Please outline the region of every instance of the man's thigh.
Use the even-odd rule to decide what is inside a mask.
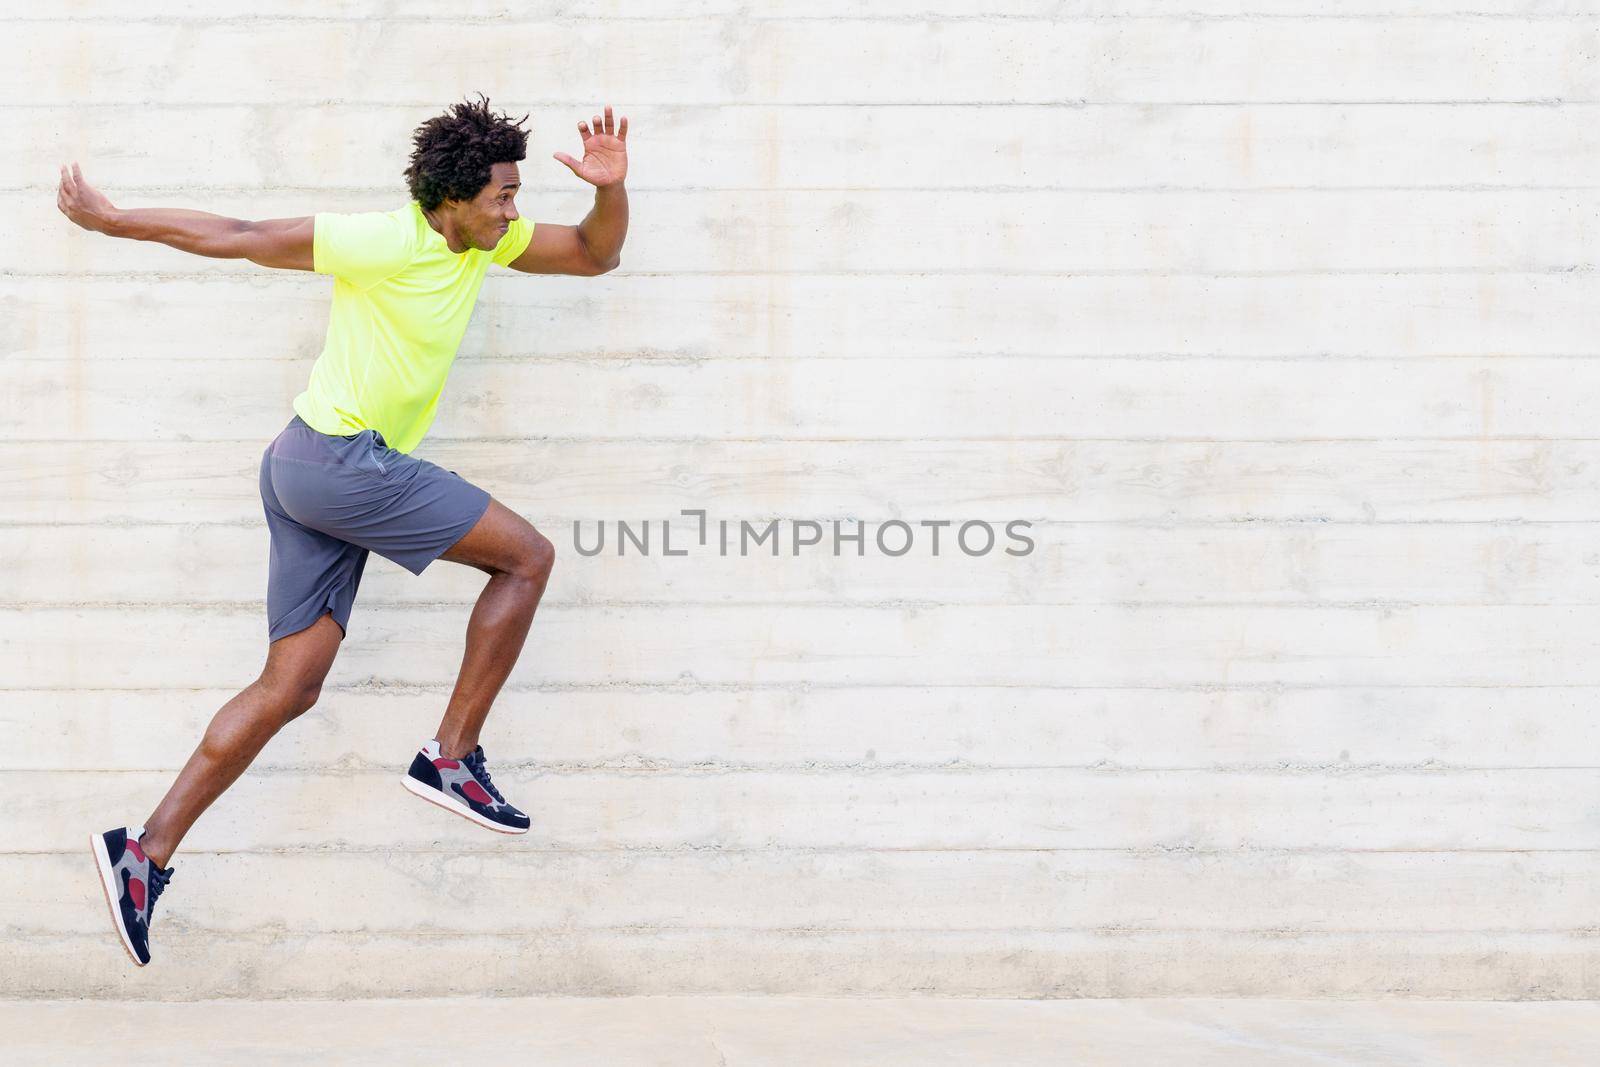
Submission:
[[[439,558],[490,572],[513,572],[527,567],[540,557],[553,552],[553,546],[531,523],[492,497],[488,508],[474,526]]]

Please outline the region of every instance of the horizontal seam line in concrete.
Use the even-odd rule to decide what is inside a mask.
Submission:
[[[1307,526],[1322,528],[1457,527],[1558,528],[1600,525],[1600,519],[1530,519],[1519,517],[1439,519],[1347,519],[1319,516],[1258,517],[1254,516],[1191,520],[1023,518],[1036,527],[1103,527],[1148,530],[1297,528]],[[264,519],[208,520],[183,520],[112,517],[98,520],[0,520],[0,529],[100,529],[115,530],[166,529],[264,529]],[[883,518],[823,514],[814,518],[823,521],[890,521],[898,516]],[[754,523],[766,522],[771,516],[746,517],[742,520]],[[563,519],[551,523],[564,525],[567,520]]]
[[[640,107],[668,107],[678,110],[752,110],[794,108],[821,109],[936,109],[940,108],[1001,109],[1033,108],[1102,109],[1298,107],[1493,107],[1582,108],[1600,106],[1600,98],[1550,96],[1546,97],[1476,97],[1304,99],[1238,99],[1182,100],[1090,99],[1081,97],[1018,99],[949,99],[929,101],[866,100],[862,101],[816,100],[719,100],[676,103],[647,102]],[[296,111],[309,107],[414,110],[438,108],[438,100],[397,101],[392,99],[324,98],[303,101],[255,100],[209,102],[190,99],[174,100],[159,99],[106,101],[86,100],[18,103],[0,102],[0,110],[145,110],[155,108],[170,110],[245,110]],[[564,98],[525,99],[523,107],[591,109],[593,103]]]
[[[438,940],[460,937],[545,937],[551,935],[694,933],[732,933],[785,936],[806,935],[826,937],[892,934],[961,936],[983,934],[1050,935],[1164,935],[1203,934],[1284,938],[1362,936],[1452,937],[1464,935],[1600,937],[1600,926],[1548,927],[1376,927],[1321,928],[1309,925],[1253,927],[1209,926],[1163,926],[1117,923],[1077,926],[875,926],[641,923],[557,924],[487,928],[466,928],[419,925],[406,927],[337,927],[297,928],[290,936],[301,939],[328,938],[415,937]],[[167,930],[179,935],[218,935],[278,943],[286,932],[276,922],[268,929],[221,926],[169,919]],[[60,937],[104,937],[84,931],[40,929],[6,924],[10,939],[29,941]]]
[[[693,762],[642,759],[646,765],[631,765],[625,761],[525,761],[497,759],[495,772],[556,776],[639,777],[706,777],[777,774],[898,776],[929,774],[956,775],[1050,771],[1098,777],[1177,773],[1216,775],[1319,777],[1447,776],[1454,774],[1493,774],[1537,771],[1600,772],[1600,765],[1476,765],[1421,761],[1414,763],[1304,763],[1284,761],[1179,765],[1125,765],[1101,761],[1089,764],[1002,764],[976,763],[955,757],[937,762],[890,761],[854,762],[817,761],[753,763],[714,760]],[[382,777],[400,773],[404,760],[391,763],[355,761],[326,764],[253,763],[249,768],[252,774],[331,778]],[[90,774],[148,774],[177,772],[181,765],[138,767],[0,767],[0,774],[25,775]]]
[[[630,277],[674,278],[697,277],[738,278],[779,277],[867,277],[890,278],[955,277],[1015,278],[1140,278],[1249,279],[1311,277],[1468,277],[1589,275],[1597,272],[1594,264],[1583,263],[1532,269],[1502,267],[1466,268],[1301,268],[1249,271],[1190,271],[1137,268],[1098,270],[1021,270],[1003,271],[959,268],[927,270],[884,269],[880,270],[666,270],[656,271],[620,270],[607,276],[615,278]],[[101,279],[110,278],[145,281],[185,281],[211,277],[253,277],[259,274],[241,269],[237,271],[184,272],[139,271],[32,271],[0,270],[0,277],[35,279]]]
[[[1267,846],[1251,845],[1228,848],[1177,846],[1057,846],[1039,847],[1017,846],[870,846],[772,845],[757,847],[688,844],[558,848],[537,846],[418,846],[397,850],[390,846],[321,845],[237,848],[182,848],[184,854],[194,856],[363,855],[466,855],[514,857],[526,854],[583,856],[672,854],[764,855],[769,854],[869,855],[878,853],[943,855],[1032,854],[1170,856],[1381,855],[1565,855],[1600,856],[1600,848],[1392,847]],[[83,848],[19,849],[0,847],[0,857],[80,857]]]
[[[1147,611],[1199,610],[1399,612],[1423,608],[1547,609],[1600,607],[1600,597],[1586,600],[1538,600],[1534,601],[1443,599],[1273,600],[1113,600],[1036,598],[1001,600],[900,599],[819,600],[796,597],[716,600],[582,599],[549,598],[539,603],[546,610],[578,611],[710,609],[741,610],[754,608],[919,611],[986,609],[1032,609],[1062,607]],[[169,600],[42,600],[0,601],[0,612],[67,611],[167,611],[243,613],[262,610],[264,597],[259,599]],[[474,595],[455,599],[416,599],[362,598],[362,606],[391,610],[442,613],[471,608],[477,601]],[[751,558],[728,555],[722,559]],[[630,558],[607,555],[607,559]],[[786,554],[779,559],[798,558]]]
[[[706,436],[596,435],[483,435],[433,438],[430,442],[457,445],[488,444],[616,444],[710,445],[731,444],[882,444],[886,443],[943,444],[1041,444],[1066,443],[1153,444],[1264,444],[1373,443],[1417,444],[1506,443],[1591,443],[1600,441],[1596,436],[1513,434],[1472,434],[1409,436],[1236,436],[1168,435],[1164,436],[1039,434],[1035,435],[901,436],[896,437],[753,435]],[[0,447],[32,447],[44,445],[106,445],[192,448],[195,444],[238,446],[262,445],[267,439],[264,434],[248,437],[72,437],[38,438],[17,436],[0,438]]]
[[[1152,101],[1124,99],[1056,98],[1044,101],[1005,99],[948,99],[893,101],[817,101],[751,100],[699,101],[688,105],[649,101],[641,107],[663,107],[674,111],[824,109],[851,111],[867,106],[879,111],[944,109],[995,110],[1073,110],[1081,108],[1144,110],[1154,106],[1187,107],[1292,107],[1309,108],[1354,106],[1413,107],[1591,108],[1600,105],[1600,98],[1557,96],[1524,98],[1478,98],[1456,97],[1411,99],[1233,99]],[[209,101],[193,99],[157,101],[25,101],[0,103],[0,110],[20,111],[101,110],[142,110],[154,104],[169,112],[231,110],[270,114],[277,112],[300,113],[308,104],[270,100]],[[326,108],[361,108],[377,111],[408,111],[437,107],[438,101],[408,101],[391,99],[329,98],[311,102]],[[527,106],[593,111],[593,101],[570,98],[544,98]],[[558,187],[571,192],[571,186]]]
[[[780,355],[636,353],[619,350],[613,352],[529,353],[461,353],[455,365],[515,363],[520,364],[576,363],[585,365],[612,364],[630,367],[699,365],[729,363],[802,364],[825,362],[858,363],[876,361],[910,364],[948,362],[968,367],[978,360],[1005,360],[1047,362],[1274,363],[1372,363],[1479,362],[1502,366],[1519,361],[1600,361],[1600,352],[1417,352],[1317,352],[1256,354],[1209,352],[1058,352],[987,350],[951,353],[885,355],[865,352]],[[279,365],[314,361],[317,353],[294,356],[259,356],[215,357],[160,355],[97,355],[86,361],[79,357],[49,354],[35,355],[16,349],[0,352],[11,366],[25,363],[74,369],[87,363],[142,368],[162,364],[204,366],[211,370],[248,364]],[[430,432],[429,441],[473,440]]]
[[[1245,22],[1264,21],[1319,22],[1323,21],[1368,22],[1508,21],[1523,22],[1571,21],[1600,23],[1600,12],[1498,12],[1467,9],[1417,13],[1361,12],[1344,13],[1247,11],[1241,12],[1118,13],[986,14],[973,15],[942,13],[871,15],[761,15],[742,10],[718,14],[671,16],[643,15],[568,15],[564,17],[512,18],[490,15],[392,15],[381,18],[384,26],[463,24],[499,27],[623,23],[771,24],[775,23],[872,24],[908,24],[926,27],[942,23],[1034,24],[1077,23],[1114,24],[1129,21],[1164,22]],[[200,28],[259,23],[366,24],[374,21],[371,15],[274,15],[172,16],[131,14],[126,16],[92,15],[7,16],[0,25],[72,23],[163,24]]]
[[[1469,277],[1518,278],[1585,277],[1598,272],[1595,264],[1585,263],[1537,268],[1498,267],[1468,268],[1298,268],[1275,271],[1192,271],[1137,268],[1107,270],[1006,270],[955,268],[944,270],[885,269],[881,270],[669,270],[655,271],[619,270],[603,277],[618,280],[629,278],[673,279],[688,277],[729,278],[844,278],[867,277],[895,279],[965,277],[1001,280],[1015,278],[1177,278],[1198,280],[1351,277]],[[326,276],[280,270],[269,276],[270,267],[257,270],[242,268],[184,272],[155,270],[93,271],[29,271],[0,268],[0,278],[35,280],[119,281],[144,284],[173,281],[247,283],[253,290],[268,288],[262,278],[275,277],[280,283],[320,291],[331,288],[332,281]],[[511,273],[489,275],[489,281],[501,280],[532,285],[534,276]],[[486,306],[520,306],[491,300]]]
[[[707,100],[683,102],[645,102],[636,108],[669,107],[680,111],[690,109],[853,108],[1052,107],[1076,109],[1103,108],[1370,107],[1458,107],[1513,106],[1551,108],[1600,106],[1600,98],[1553,96],[1536,97],[1469,97],[1246,99],[1091,99],[1080,97],[1017,99],[949,99],[934,101],[879,99],[857,100]],[[324,98],[243,100],[211,103],[156,98],[118,101],[72,100],[49,103],[0,103],[0,111],[48,107],[67,109],[180,109],[184,110],[261,108],[276,109],[354,107],[370,108],[389,107],[417,110],[437,109],[440,103],[435,99],[398,101],[361,98]],[[564,98],[525,99],[520,106],[555,109],[593,107]]]
[[[1600,185],[1589,184],[1501,183],[1449,183],[1445,184],[1307,185],[1117,185],[1010,184],[908,186],[886,185],[836,185],[689,186],[685,185],[629,186],[631,193],[756,193],[835,192],[856,195],[882,193],[1088,193],[1154,195],[1214,193],[1232,195],[1259,194],[1421,192],[1499,193],[1510,192],[1592,192],[1600,189]],[[218,185],[171,186],[167,185],[136,186],[101,182],[97,188],[108,194],[131,194],[153,196],[254,194],[339,195],[408,195],[386,186]],[[56,191],[57,184],[31,183],[16,185],[0,185],[0,194]],[[568,194],[569,187],[553,186],[523,186],[522,193]]]
[[[1548,683],[1334,683],[1240,682],[1176,683],[1158,685],[976,682],[966,683],[893,682],[662,682],[622,680],[585,682],[543,683],[507,682],[501,691],[530,693],[646,690],[653,692],[796,692],[853,690],[898,691],[930,689],[942,691],[1005,690],[1083,692],[1163,692],[1220,693],[1342,692],[1436,690],[1529,691],[1593,692],[1600,689],[1600,684]],[[215,684],[202,686],[0,686],[0,693],[157,693],[237,691],[236,687]],[[324,684],[321,691],[397,694],[449,692],[454,684],[445,681],[426,683],[389,681],[370,677],[361,681]]]

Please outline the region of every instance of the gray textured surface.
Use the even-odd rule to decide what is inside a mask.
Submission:
[[[1599,0],[643,0],[219,0],[0,2],[0,473],[0,995],[130,998],[617,994],[1600,997],[1600,439],[1600,132]],[[144,819],[218,706],[260,669],[267,555],[253,466],[303,384],[325,326],[328,280],[71,232],[53,207],[56,163],[76,158],[116,202],[265,218],[395,207],[412,128],[479,88],[534,127],[518,206],[535,221],[576,222],[591,198],[551,156],[602,102],[630,116],[634,223],[620,270],[598,279],[490,275],[423,454],[481,485],[550,534],[559,553],[547,600],[483,740],[534,829],[512,847],[415,805],[396,782],[447,701],[479,572],[436,566],[420,578],[374,560],[322,698],[196,826],[157,919],[154,967],[134,977],[107,929],[82,843],[91,830]],[[582,558],[570,546],[573,521],[664,519],[698,506],[717,518],[1036,519],[1032,557]]]
[[[1600,1058],[1600,1006],[1593,1003],[1306,1002],[1298,1001],[1158,1000],[1053,1002],[950,1000],[660,997],[604,999],[477,999],[329,1002],[202,1002],[186,1005],[134,1005],[112,1002],[0,1002],[8,1064],[79,1064],[124,1048],[133,1030],[166,1061],[243,1063],[424,1064],[465,1054],[477,1062],[530,1062],[552,1067],[816,1067],[1091,1065],[1182,1065],[1186,1067],[1426,1067],[1497,1067],[1513,1063],[1560,1067],[1589,1067]]]

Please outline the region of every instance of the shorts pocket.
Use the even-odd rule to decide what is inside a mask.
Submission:
[[[337,450],[339,461],[363,473],[383,477],[387,472],[387,463],[381,454],[384,450],[375,441],[376,431],[368,429],[354,435],[349,435],[343,438],[347,443]]]
[[[388,473],[388,461],[386,455],[387,449],[377,443],[373,437],[368,437],[360,457],[374,469],[380,477]]]

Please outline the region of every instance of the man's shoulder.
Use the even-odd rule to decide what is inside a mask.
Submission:
[[[404,239],[414,242],[417,232],[417,223],[423,218],[412,203],[394,209],[355,211],[327,211],[317,212],[314,217],[319,224],[323,224],[363,236],[383,236],[392,239]]]
[[[314,269],[321,273],[337,274],[365,289],[404,269],[415,259],[420,244],[410,204],[395,209],[358,212],[318,212],[314,219]]]

